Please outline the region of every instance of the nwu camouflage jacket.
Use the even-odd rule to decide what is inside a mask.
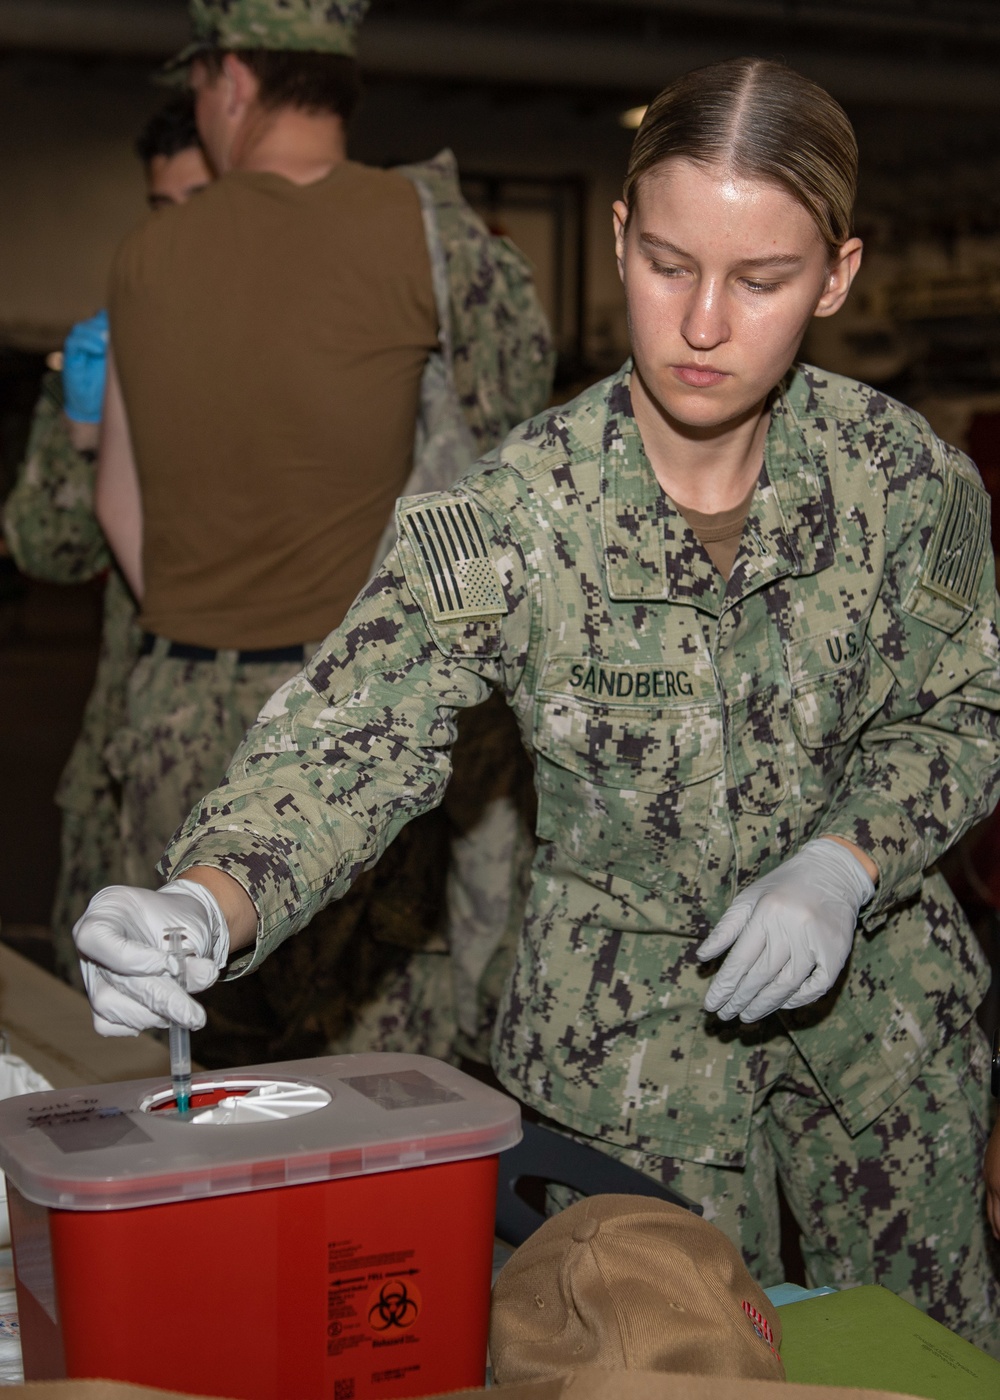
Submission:
[[[234,962],[235,973],[250,968],[352,882],[412,816],[441,799],[458,712],[498,688],[512,707],[536,765],[539,841],[528,913],[493,1047],[496,1071],[518,1096],[579,1131],[666,1154],[735,1165],[742,1163],[763,1040],[782,1031],[777,1017],[747,1029],[721,1024],[701,1010],[707,977],[693,951],[738,890],[820,833],[843,836],[871,854],[881,876],[842,979],[821,1003],[781,1018],[848,1129],[858,1132],[900,1093],[939,1046],[969,1020],[987,985],[983,958],[934,861],[995,801],[1000,760],[1000,655],[986,497],[971,462],[936,438],[922,419],[871,389],[801,366],[775,396],[762,471],[727,584],[654,479],[632,416],[628,367],[571,403],[520,426],[451,493],[401,502],[399,546],[304,671],[276,694],[234,758],[226,783],[195,809],[165,857],[165,873],[204,863],[225,869],[247,888],[261,915],[257,947]]]

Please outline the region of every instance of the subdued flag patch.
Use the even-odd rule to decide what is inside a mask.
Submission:
[[[977,594],[989,525],[989,502],[986,493],[969,479],[953,471],[948,476],[944,502],[929,545],[920,581],[925,588],[960,607],[971,608]]]
[[[507,609],[477,508],[468,500],[458,497],[441,497],[431,501],[424,501],[399,509],[399,524],[416,551],[427,590],[427,598],[433,617],[439,621],[481,618],[506,614]]]

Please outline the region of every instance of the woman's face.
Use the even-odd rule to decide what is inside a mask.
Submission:
[[[808,211],[779,185],[737,175],[723,167],[677,159],[666,162],[642,178],[627,231],[625,204],[614,205],[617,260],[625,289],[633,355],[640,384],[632,386],[682,431],[721,431],[758,412],[793,361],[811,317],[831,315],[842,305],[860,263],[861,241],[852,238],[832,260]]]

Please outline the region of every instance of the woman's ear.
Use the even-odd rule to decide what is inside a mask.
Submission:
[[[861,265],[863,246],[862,241],[856,237],[850,239],[842,245],[830,262],[825,286],[813,314],[818,317],[827,317],[838,311],[845,301],[855,277]]]

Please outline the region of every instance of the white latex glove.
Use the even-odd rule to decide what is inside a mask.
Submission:
[[[202,992],[215,982],[229,954],[229,931],[217,901],[204,886],[181,878],[155,891],[127,886],[109,886],[95,895],[72,931],[97,1031],[105,1036],[130,1035],[154,1027],[164,1028],[172,1022],[196,1030],[205,1025],[205,1012],[178,983],[176,962],[167,949],[166,930],[180,928],[191,955],[184,957],[187,990]]]
[[[751,884],[739,894],[696,953],[703,963],[732,949],[710,984],[704,1006],[727,1021],[738,1015],[743,1022],[759,1020],[777,1010],[792,1010],[819,999],[835,982],[850,955],[860,909],[874,894],[874,885],[859,861],[844,847],[830,839],[813,840],[771,872]]]

